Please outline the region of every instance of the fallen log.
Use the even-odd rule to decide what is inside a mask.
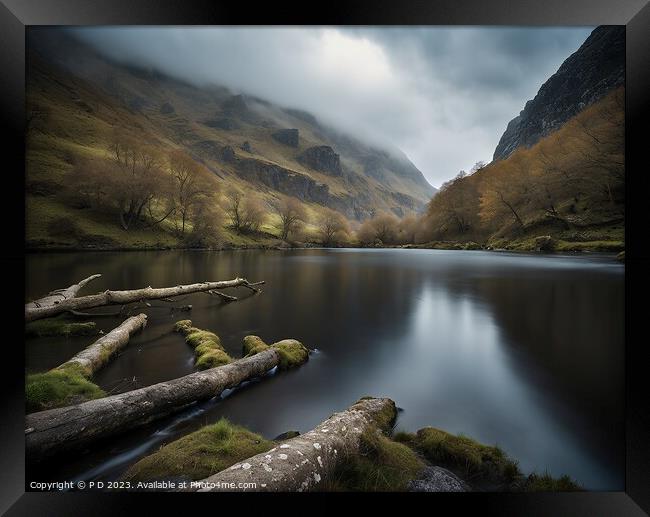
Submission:
[[[25,436],[27,457],[32,461],[38,461],[50,455],[84,446],[95,440],[128,430],[173,413],[193,403],[217,396],[226,389],[235,387],[244,381],[260,376],[285,361],[287,355],[295,355],[295,349],[306,350],[302,344],[295,340],[283,340],[252,356],[237,360],[229,364],[190,374],[183,377],[120,394],[93,400],[72,406],[32,413],[26,416]],[[309,356],[305,353],[302,362]],[[302,363],[294,362],[291,367]]]
[[[88,377],[92,376],[95,372],[104,366],[113,355],[124,347],[129,341],[131,335],[145,327],[147,322],[147,316],[143,313],[129,318],[117,327],[106,334],[89,346],[76,354],[73,358],[59,366],[58,368],[64,368],[74,364],[79,365]]]
[[[66,298],[55,304],[43,306],[32,306],[25,304],[25,321],[27,322],[42,318],[50,317],[64,312],[80,310],[109,305],[123,305],[144,300],[167,299],[177,296],[219,289],[237,287],[244,287],[259,291],[255,286],[265,282],[250,283],[245,278],[237,278],[232,280],[200,283],[172,287],[158,288],[147,287],[142,289],[117,291],[108,290],[98,294],[79,297]]]
[[[276,447],[268,451],[249,458],[203,480],[191,482],[190,487],[200,492],[237,490],[287,492],[301,492],[318,487],[335,469],[348,456],[359,452],[362,434],[372,428],[381,427],[394,420],[396,413],[395,402],[386,398],[363,398],[343,412],[334,414],[311,431],[281,443]]]
[[[147,317],[144,313],[130,318],[61,365],[46,372],[28,375],[26,379],[26,410],[30,412],[47,410],[79,403],[105,396],[105,392],[98,386],[91,381],[93,374],[107,363],[111,357],[128,343],[132,334],[146,326]]]
[[[26,310],[29,309],[53,306],[67,299],[75,298],[80,289],[97,278],[101,277],[101,274],[94,274],[67,288],[55,290],[49,293],[44,297],[28,303],[26,305]]]

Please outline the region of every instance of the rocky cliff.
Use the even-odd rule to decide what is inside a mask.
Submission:
[[[494,152],[493,160],[504,159],[520,146],[530,147],[543,137],[555,130],[583,109],[601,98],[614,88],[624,84],[625,76],[625,26],[601,26],[595,29],[579,49],[564,61],[556,73],[549,78],[542,86],[534,99],[528,101],[518,116],[510,121]]]

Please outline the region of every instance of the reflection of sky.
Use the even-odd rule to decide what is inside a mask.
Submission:
[[[488,312],[468,296],[453,298],[449,293],[427,284],[418,298],[408,333],[399,343],[393,342],[386,346],[378,343],[376,347],[389,357],[378,361],[384,368],[372,371],[373,376],[364,376],[363,381],[368,391],[379,384],[405,410],[399,414],[398,428],[413,430],[426,426],[438,427],[452,433],[462,433],[487,444],[498,444],[511,456],[518,459],[523,472],[547,470],[556,476],[569,472],[578,480],[593,489],[612,489],[612,481],[602,467],[594,462],[558,416],[544,406],[544,393],[536,392],[526,376],[530,367],[505,347],[499,329]],[[374,376],[382,377],[380,383]]]

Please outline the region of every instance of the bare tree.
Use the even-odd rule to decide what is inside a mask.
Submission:
[[[173,209],[180,215],[180,232],[181,236],[185,234],[186,224],[188,220],[199,204],[203,203],[205,196],[216,193],[217,183],[209,184],[205,174],[200,165],[184,152],[180,150],[175,150],[170,153],[169,162],[169,169],[173,179],[174,185],[174,200]]]
[[[269,203],[270,207],[278,214],[280,221],[277,226],[280,231],[280,235],[283,240],[287,240],[290,234],[300,228],[302,224],[307,221],[307,215],[303,205],[297,199],[290,197],[279,200],[274,200]]]
[[[139,221],[147,205],[154,199],[165,180],[157,154],[152,150],[138,143],[123,132],[118,130],[115,134],[110,146],[111,160],[116,170],[106,182],[110,184],[111,196],[119,206],[119,218],[121,226],[127,231],[135,222]]]
[[[317,225],[321,243],[324,245],[329,245],[336,244],[346,237],[350,231],[348,222],[343,215],[329,208],[325,208],[321,213]]]
[[[266,219],[266,213],[263,204],[257,196],[252,195],[244,199],[241,208],[241,230],[245,232],[257,232]]]
[[[223,204],[223,208],[229,220],[231,227],[238,232],[242,231],[243,217],[243,203],[244,197],[243,193],[234,187],[230,186],[225,193],[225,199]]]

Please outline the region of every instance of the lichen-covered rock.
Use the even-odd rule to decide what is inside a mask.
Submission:
[[[470,490],[470,487],[463,481],[450,471],[438,466],[428,466],[423,471],[420,478],[412,481],[408,485],[408,490],[414,492],[465,492]]]

